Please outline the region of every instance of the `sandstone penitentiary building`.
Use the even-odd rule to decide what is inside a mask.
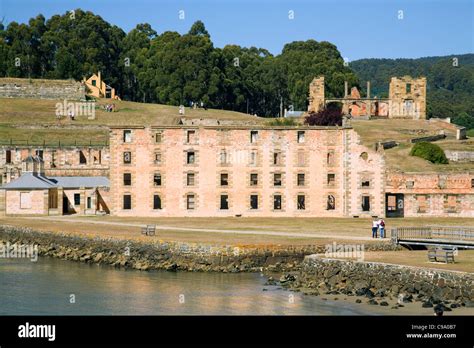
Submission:
[[[182,217],[358,217],[381,216],[392,217],[441,216],[474,217],[474,171],[465,170],[454,172],[414,172],[395,170],[387,164],[385,145],[380,143],[368,145],[361,142],[361,135],[346,117],[342,126],[328,127],[306,126],[279,126],[215,120],[177,118],[175,124],[157,122],[153,124],[110,126],[108,146],[28,146],[2,145],[0,149],[0,167],[3,185],[0,189],[0,212],[8,216],[82,214],[109,214],[117,216]],[[310,88],[310,112],[330,102],[341,102],[346,113],[355,119],[375,116],[380,119],[403,118],[426,124],[426,85],[425,79],[393,78],[390,85],[390,97],[386,100],[371,98],[368,85],[367,98],[362,98],[354,88],[349,96],[347,84],[344,99],[325,99],[323,78],[315,78]],[[455,126],[436,121],[446,130]],[[364,121],[368,128],[373,121]]]

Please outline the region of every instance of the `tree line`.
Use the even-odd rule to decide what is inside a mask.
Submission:
[[[314,76],[326,75],[326,93],[330,96],[343,96],[344,80],[358,86],[357,76],[346,66],[336,46],[328,42],[311,40],[293,42],[285,45],[280,55],[274,55],[264,48],[229,45],[222,48],[214,47],[210,35],[201,21],[195,22],[184,36],[174,31],[166,31],[159,35],[148,23],[138,25],[127,34],[120,28],[107,22],[94,13],[78,9],[61,15],[55,15],[47,20],[41,14],[29,20],[27,24],[12,22],[6,27],[0,26],[0,76],[31,78],[64,79],[72,78],[79,80],[100,70],[103,77],[117,92],[125,100],[174,105],[188,105],[192,102],[202,103],[211,108],[232,110],[265,116],[277,116],[283,108],[306,111],[309,84]]]

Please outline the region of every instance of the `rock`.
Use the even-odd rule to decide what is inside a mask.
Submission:
[[[474,308],[474,301],[469,301],[469,300],[464,303],[465,305],[465,307],[472,308]]]
[[[450,303],[450,308],[454,309],[460,307],[460,305],[456,303],[452,303],[451,305]]]
[[[433,307],[433,303],[429,301],[425,301],[424,303],[423,301],[422,307],[425,308],[431,308]]]
[[[296,279],[293,275],[289,274],[285,274],[287,275],[282,275],[279,280],[281,284],[287,283],[288,282],[292,282],[296,280]]]
[[[371,305],[378,305],[378,302],[374,299],[370,299],[367,303]]]
[[[356,299],[355,303],[356,301],[356,303],[360,303],[363,301],[360,299]]]
[[[178,268],[178,265],[174,263],[172,264],[171,264],[165,267],[165,270],[168,271],[172,272],[176,272]]]
[[[382,301],[381,303],[380,301],[380,306],[388,306],[389,305],[388,302],[384,301]]]
[[[276,285],[276,282],[273,277],[269,277],[266,282],[265,285]]]
[[[410,294],[406,294],[402,293],[400,294],[399,294],[397,299],[397,303],[402,304],[400,303],[405,303],[412,302],[413,296]]]
[[[391,309],[398,309],[398,306],[392,306]]]

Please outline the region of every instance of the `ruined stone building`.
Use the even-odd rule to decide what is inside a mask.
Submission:
[[[382,215],[384,210],[383,189],[383,159],[381,155],[358,144],[358,136],[352,128],[330,127],[243,127],[190,126],[158,127],[113,127],[111,132],[110,189],[110,205],[112,214],[122,216],[291,216],[299,217],[320,216],[336,217]]]
[[[389,87],[389,98],[383,98],[371,97],[370,82],[367,82],[367,92],[365,97],[361,97],[360,93],[356,87],[352,87],[350,93],[348,91],[349,86],[345,81],[345,90],[343,98],[326,98],[325,94],[324,75],[313,79],[310,85],[308,112],[317,112],[326,105],[330,103],[335,103],[342,104],[343,113],[358,118],[382,117],[395,118],[426,119],[426,77],[416,78],[405,76],[400,78],[396,77],[392,77]]]
[[[2,145],[0,148],[0,185],[8,183],[20,177],[22,173],[22,163],[28,156],[37,156],[42,159],[45,174],[49,176],[108,176],[109,172],[109,147],[105,145],[101,146],[37,146],[15,145]]]

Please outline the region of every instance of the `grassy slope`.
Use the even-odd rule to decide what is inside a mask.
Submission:
[[[88,120],[87,116],[78,116],[75,121],[71,121],[66,117],[61,120],[58,127],[58,122],[55,115],[56,103],[62,101],[50,100],[0,98],[0,143],[8,142],[12,139],[21,144],[26,143],[27,139],[31,143],[55,143],[59,140],[66,143],[72,143],[76,140],[80,143],[88,144],[91,140],[94,143],[103,143],[108,136],[108,132],[104,127],[100,128],[96,126],[129,125],[148,125],[152,124],[169,125],[176,125],[180,117],[178,113],[178,107],[154,104],[148,104],[124,101],[113,101],[118,111],[112,113],[104,111],[103,107],[111,101],[99,100],[95,111],[96,115],[96,120]],[[196,109],[185,108],[185,118],[193,118],[231,120],[253,123],[260,123],[264,120],[249,115],[226,110]],[[70,130],[69,128],[77,125],[90,127],[87,128]],[[44,128],[44,126],[54,126],[54,128]],[[33,130],[32,126],[39,127]]]
[[[384,141],[395,140],[401,144],[397,147],[385,150],[386,160],[387,164],[391,168],[408,172],[433,172],[474,170],[474,163],[457,163],[453,162],[446,165],[433,164],[418,157],[408,156],[412,145],[409,139],[437,134],[440,130],[444,130],[447,136],[445,140],[434,142],[446,150],[453,150],[474,151],[474,139],[459,141],[455,140],[455,132],[449,129],[445,129],[438,125],[431,124],[427,121],[423,120],[394,120],[377,120],[365,121],[361,120],[352,122],[354,128],[360,136],[363,144],[372,148],[377,141]]]

